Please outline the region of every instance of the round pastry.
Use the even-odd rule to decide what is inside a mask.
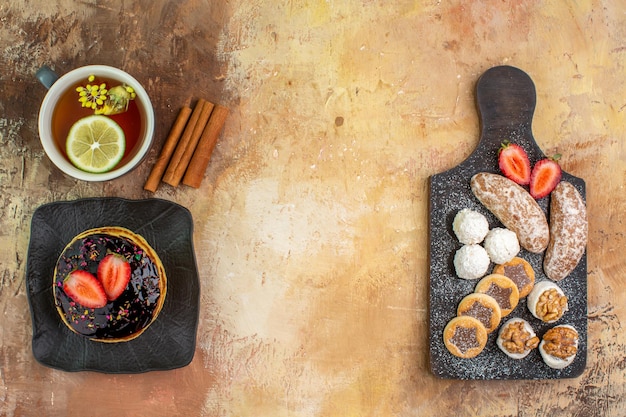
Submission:
[[[157,254],[144,238],[127,229],[119,227],[102,227],[85,231],[75,237],[65,248],[58,259],[53,276],[53,290],[56,307],[64,323],[71,330],[92,340],[104,342],[119,342],[131,340],[142,334],[157,317],[162,308],[166,296],[167,280],[164,268]]]
[[[501,318],[501,310],[496,300],[492,297],[488,295],[479,293],[472,293],[463,298],[459,304],[457,310],[457,316],[470,316],[479,320],[483,325],[488,333],[493,332],[499,325]]]
[[[539,351],[544,361],[549,367],[557,369],[563,369],[572,363],[578,351],[579,337],[577,330],[572,325],[559,325],[549,330],[545,333],[539,346]]]
[[[471,358],[475,357],[482,352],[486,345],[488,336],[486,330],[479,320],[469,316],[454,317],[445,327],[443,337],[446,348],[454,355],[461,358]]]
[[[518,254],[520,250],[519,242],[516,234],[511,230],[503,228],[494,228],[489,231],[484,240],[484,246],[492,262],[498,264],[502,264],[508,262]]]
[[[528,308],[533,316],[547,323],[552,323],[560,319],[568,309],[568,299],[560,287],[553,282],[549,281],[539,281],[534,287],[528,296],[527,303]]]
[[[453,222],[453,230],[459,241],[464,244],[477,244],[482,242],[489,230],[488,222],[485,216],[476,211],[467,208],[459,211],[456,215]]]
[[[511,318],[501,326],[496,343],[499,348],[508,356],[514,359],[520,359],[524,358],[534,349],[539,345],[539,339],[530,325],[527,321],[521,318]]]
[[[494,298],[500,306],[502,317],[509,315],[516,307],[519,301],[519,291],[515,283],[506,276],[498,274],[490,274],[481,279],[475,287],[475,292],[486,294]]]
[[[514,257],[513,259],[505,263],[496,265],[492,272],[495,274],[499,274],[504,275],[511,279],[516,285],[519,291],[519,297],[522,298],[526,297],[534,287],[535,279],[535,274],[531,265],[525,260],[519,257]]]
[[[490,265],[490,259],[487,253],[483,247],[477,244],[470,245],[465,245],[458,249],[454,257],[454,266],[458,277],[465,279],[476,279],[485,275]]]

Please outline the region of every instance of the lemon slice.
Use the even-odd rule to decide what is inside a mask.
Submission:
[[[66,152],[71,162],[81,170],[93,173],[103,173],[113,169],[123,157],[125,149],[125,134],[119,125],[109,117],[101,115],[94,115],[79,119],[70,129],[66,143]]]

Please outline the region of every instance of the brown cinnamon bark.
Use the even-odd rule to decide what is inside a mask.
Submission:
[[[183,184],[196,188],[200,186],[218,138],[223,128],[224,124],[229,112],[228,108],[220,105],[216,105],[212,113],[208,123],[202,135],[184,176],[183,180]]]
[[[181,107],[181,109],[170,131],[159,156],[144,186],[145,190],[153,192],[157,192],[156,191],[168,164],[180,139],[182,133],[193,110],[188,106]]]
[[[163,178],[163,182],[175,187],[179,184],[185,172],[187,163],[183,159],[188,147],[194,149],[210,116],[212,104],[203,99],[199,99],[195,106],[184,132],[171,159]]]

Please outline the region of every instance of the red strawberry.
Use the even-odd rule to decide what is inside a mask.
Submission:
[[[129,263],[123,256],[116,254],[107,254],[98,266],[97,274],[100,281],[109,300],[115,300],[124,292],[130,280],[131,274],[131,268]]]
[[[63,289],[68,296],[83,307],[90,308],[97,308],[104,307],[107,303],[107,298],[104,290],[101,284],[94,275],[87,271],[79,270],[73,270],[64,280]]]
[[[502,144],[498,154],[498,161],[499,167],[503,174],[508,178],[519,184],[525,185],[530,183],[530,172],[531,174],[530,163],[527,154],[523,148],[516,144],[512,144],[505,140]]]
[[[537,162],[533,168],[530,180],[530,193],[536,200],[548,196],[560,181],[562,176],[562,171],[560,166],[557,162],[561,155],[556,155],[551,158],[545,158]]]

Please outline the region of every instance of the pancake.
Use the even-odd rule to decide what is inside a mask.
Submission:
[[[113,226],[86,230],[75,237],[65,248],[58,259],[53,276],[53,290],[56,308],[64,324],[72,331],[95,341],[112,343],[128,341],[137,338],[155,321],[163,306],[167,290],[167,280],[164,267],[156,252],[143,237],[125,228]],[[64,287],[64,281],[75,271],[86,271],[101,281],[105,278],[98,275],[98,268],[104,258],[112,254],[130,264],[130,280],[119,296],[114,299],[105,299],[105,305],[94,308],[85,307],[69,294]]]

